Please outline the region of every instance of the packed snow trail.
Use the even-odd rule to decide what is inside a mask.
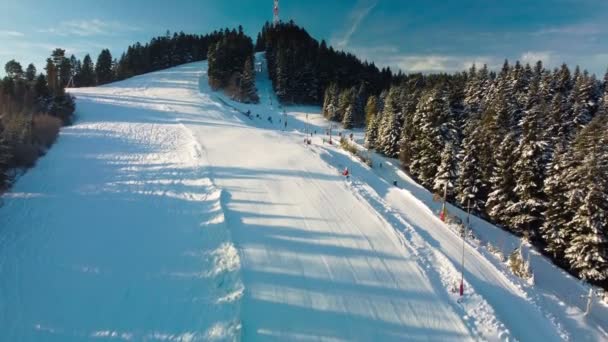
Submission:
[[[354,182],[345,181],[336,168],[352,162],[346,155],[328,147],[306,147],[295,130],[303,127],[290,120],[286,131],[278,120],[284,120],[264,74],[257,76],[262,103],[256,106],[235,104],[207,88],[206,63],[194,63],[97,88],[72,90],[78,98],[78,124],[63,130],[57,146],[17,183],[0,212],[0,341],[64,341],[90,339],[184,341],[213,340],[429,340],[506,339],[511,337],[548,341],[560,338],[545,318],[533,311],[528,323],[511,316],[495,318],[490,307],[481,320],[459,304],[442,282],[445,265],[433,265],[429,244],[398,233],[405,222],[390,214],[377,179],[355,167]],[[503,298],[487,300],[499,313],[498,305],[511,305]],[[252,120],[232,108],[252,109]],[[526,302],[517,308],[537,310]],[[511,310],[502,310],[503,315],[519,315]],[[506,335],[501,322],[508,322]],[[408,211],[424,210],[416,205]],[[496,283],[491,288],[511,285]]]
[[[386,222],[365,202],[354,196],[352,190],[340,175],[290,133],[261,128],[273,126],[265,118],[276,113],[252,111],[253,116],[263,114],[254,125],[241,114],[225,117],[222,122],[215,122],[216,116],[205,114],[186,123],[201,145],[210,164],[211,179],[223,190],[228,224],[241,255],[245,293],[242,303],[242,334],[244,341],[255,340],[466,340],[472,333],[445,297],[445,293],[429,280],[411,252],[403,247]],[[212,113],[216,108],[209,97],[210,91],[203,76],[201,83],[203,103],[210,103],[205,113]],[[279,116],[274,117],[275,127],[282,127]]]
[[[0,341],[81,341],[90,339],[168,341],[214,340],[237,340],[240,335],[240,299],[243,289],[239,271],[240,261],[226,225],[221,199],[222,191],[213,184],[199,146],[186,129],[175,120],[166,103],[182,102],[171,95],[172,89],[180,87],[180,76],[197,73],[201,65],[181,68],[178,73],[147,75],[104,87],[71,91],[77,96],[77,124],[63,129],[57,143],[37,165],[26,173],[3,199],[5,204],[0,210]],[[153,99],[160,94],[167,97],[160,102]]]
[[[315,134],[310,151],[334,168],[333,174],[337,175],[342,168],[348,166],[357,182],[362,182],[361,190],[350,188],[350,192],[357,192],[363,197],[362,201],[372,205],[378,216],[382,217],[383,221],[390,221],[390,225],[378,226],[374,229],[399,230],[403,228],[411,228],[416,235],[417,241],[404,242],[406,248],[415,249],[416,259],[421,249],[427,249],[432,255],[425,262],[418,263],[426,268],[430,262],[432,270],[426,270],[428,277],[436,276],[448,279],[460,274],[458,268],[462,249],[461,239],[445,227],[434,214],[410,193],[392,186],[388,180],[384,180],[360,162],[356,161],[338,147],[321,144],[321,137]],[[566,337],[562,331],[558,331],[560,322],[554,322],[529,300],[524,292],[484,257],[469,247],[466,253],[466,277],[475,287],[472,291],[467,283],[467,293],[473,293],[465,303],[464,308],[458,307],[456,311],[464,311],[470,326],[484,338],[514,338],[524,340],[557,340]],[[288,133],[282,133],[279,144],[286,147],[283,153],[277,153],[277,157],[294,156],[297,150],[306,149],[302,143],[303,132],[316,132],[322,134],[328,123],[318,115],[318,108],[306,107],[293,107],[281,108],[272,91],[265,71],[256,80],[261,100],[260,105],[247,105],[231,102],[230,105],[239,108],[243,113],[250,109],[255,119],[257,113],[262,118],[244,122],[254,126],[273,129],[275,133],[283,127],[279,120],[288,120]],[[597,331],[583,327],[580,332],[584,332],[583,336],[588,340],[597,335]],[[456,282],[441,284],[438,279],[433,279],[434,285],[443,286],[445,291],[449,292]],[[307,159],[298,169],[304,170],[317,162]],[[209,90],[204,80],[201,84],[203,95]],[[270,142],[265,149],[276,149],[277,142]],[[424,189],[416,188],[414,195],[420,196]],[[273,117],[273,123],[269,123],[265,120],[267,116]],[[265,64],[263,55],[257,55],[258,60]],[[304,157],[292,158],[300,162]],[[334,143],[339,138],[334,135]],[[396,221],[392,221],[393,216],[397,216]],[[385,212],[393,213],[388,216]]]
[[[490,243],[507,255],[520,245],[518,238],[479,218],[471,216],[471,224],[474,234],[482,240],[468,241],[465,252],[465,278],[467,295],[460,303],[478,328],[487,328],[488,323],[503,336],[511,335],[520,340],[560,338],[574,340],[596,341],[608,338],[608,306],[596,299],[590,314],[584,315],[589,288],[585,284],[561,270],[539,253],[524,245],[525,255],[531,262],[535,278],[535,286],[530,286],[520,279],[512,275],[507,266],[481,245]],[[438,215],[441,203],[432,201],[434,195],[415,182],[401,170],[398,160],[387,158],[373,152],[365,154],[372,158],[375,166],[372,170],[338,147],[322,144],[321,136],[329,126],[333,126],[334,142],[338,141],[338,132],[346,136],[352,133],[359,149],[363,150],[364,133],[360,130],[343,130],[335,123],[328,122],[320,113],[320,108],[312,106],[289,106],[281,109],[289,123],[292,132],[297,133],[314,132],[312,149],[317,150],[322,158],[338,169],[348,166],[358,184],[357,191],[371,204],[401,233],[414,236],[409,244],[419,251],[428,250],[432,255],[429,261],[450,287],[458,284],[462,251],[462,240],[453,230],[439,220]],[[275,111],[276,100],[266,76],[257,77],[258,88],[261,92],[262,103],[256,107],[256,111]],[[450,215],[454,214],[465,220],[467,213],[448,204]],[[258,59],[264,62],[263,55],[257,55]],[[393,186],[393,181],[397,181],[398,186]]]
[[[475,336],[438,288],[431,283],[409,250],[404,249],[371,207],[357,198],[339,175],[309,150],[294,142],[286,133],[247,126],[239,115],[217,101],[215,93],[205,92],[199,96],[199,77],[206,63],[196,63],[97,88],[76,90],[79,119],[77,124],[64,130],[55,148],[17,183],[0,212],[2,223],[0,246],[0,325],[0,341],[63,341],[103,338],[114,340],[279,340],[292,339],[315,340],[462,340]]]

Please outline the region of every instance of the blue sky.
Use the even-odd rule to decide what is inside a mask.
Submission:
[[[530,62],[541,59],[550,67],[566,62],[572,65],[578,64],[599,76],[605,72],[608,64],[608,0],[425,0],[361,0],[357,1],[333,0],[281,0],[281,17],[285,20],[292,19],[306,28],[315,38],[324,39],[336,47],[350,51],[381,66],[390,66],[408,72],[461,71],[473,63],[486,63],[496,69],[505,58]],[[0,0],[0,65],[13,58],[25,64],[33,61],[40,69],[53,47],[62,47],[81,58],[88,52],[95,58],[102,48],[109,47],[114,55],[119,55],[129,44],[163,34],[166,30],[205,33],[221,27],[242,25],[250,35],[255,36],[264,22],[272,19],[272,0],[56,0],[52,1],[16,0]]]

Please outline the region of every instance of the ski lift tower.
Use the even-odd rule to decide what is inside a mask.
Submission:
[[[274,0],[274,4],[273,13],[274,17],[273,18],[273,23],[275,26],[279,24],[280,19],[279,18],[279,0]]]

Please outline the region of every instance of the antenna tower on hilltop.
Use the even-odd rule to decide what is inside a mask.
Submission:
[[[274,25],[278,25],[280,20],[279,17],[279,0],[274,0],[274,4],[273,13],[274,16],[273,21]]]

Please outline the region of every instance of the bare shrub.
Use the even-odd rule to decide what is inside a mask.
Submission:
[[[30,138],[31,134],[31,117],[27,115],[17,114],[10,114],[2,117],[2,123],[4,127],[3,135],[7,142],[10,146],[14,146],[18,143],[28,142]]]
[[[30,143],[17,143],[13,148],[13,155],[14,163],[16,167],[30,167],[34,166],[36,161],[40,155],[40,150],[38,146]]]
[[[34,116],[32,122],[32,140],[34,144],[37,144],[44,148],[49,148],[56,140],[63,122],[59,118],[45,114]]]
[[[529,261],[525,260],[523,256],[522,250],[521,246],[511,253],[508,259],[508,265],[512,272],[517,276],[523,279],[528,281],[533,280],[533,276]]]
[[[374,166],[373,165],[371,158],[363,152],[359,151],[355,145],[350,143],[348,139],[344,137],[340,137],[340,146],[346,151],[356,156],[357,158],[370,167]]]

